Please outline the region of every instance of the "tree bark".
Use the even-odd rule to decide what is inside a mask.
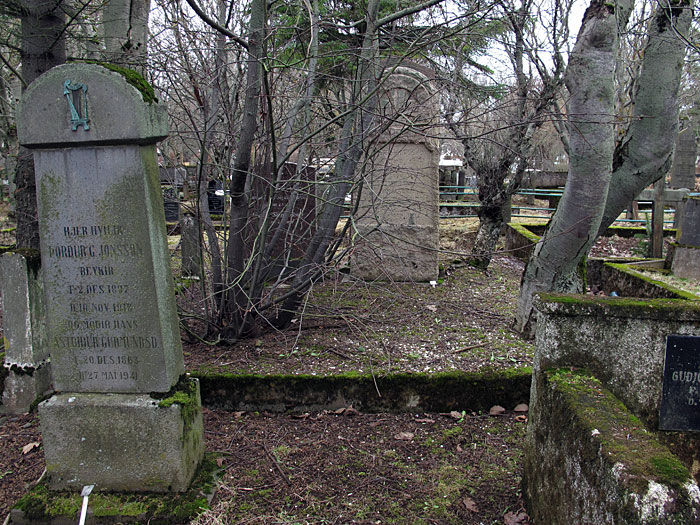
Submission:
[[[146,72],[147,60],[148,21],[150,9],[150,0],[109,0],[103,6],[103,31],[106,50],[105,57],[108,62],[135,70],[145,76]]]
[[[65,25],[61,2],[47,3],[42,0],[26,0],[22,5],[21,28],[21,46],[22,76],[26,87],[39,76],[53,67],[66,62],[65,42]],[[37,215],[36,192],[32,153],[20,146],[15,177],[16,187],[15,192],[17,228],[16,238],[18,248],[39,249],[39,233]]]
[[[530,321],[534,294],[541,291],[581,292],[583,282],[577,270],[582,259],[593,244],[600,226],[612,171],[612,159],[615,146],[614,127],[615,92],[615,67],[618,48],[618,30],[625,27],[632,6],[630,0],[625,0],[613,5],[600,0],[593,0],[585,13],[580,32],[569,62],[566,81],[570,94],[568,113],[569,147],[569,174],[563,197],[541,241],[535,248],[522,278],[516,321],[516,329],[531,334],[535,324]]]

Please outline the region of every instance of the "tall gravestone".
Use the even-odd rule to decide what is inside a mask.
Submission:
[[[0,285],[3,301],[3,323],[5,358],[4,365],[8,374],[5,380],[2,396],[2,411],[8,413],[21,413],[28,412],[37,399],[50,388],[51,380],[49,355],[45,337],[45,318],[40,259],[38,254],[22,253],[6,253],[0,257]]]
[[[678,134],[674,155],[672,169],[672,174],[669,186],[674,189],[686,188],[692,190],[695,188],[696,172],[696,160],[697,152],[694,129],[686,128]]]
[[[395,67],[382,85],[379,125],[385,128],[372,149],[367,152],[367,159],[357,216],[357,235],[351,263],[351,273],[359,278],[404,281],[428,281],[438,279],[439,163],[439,144],[434,135],[438,109],[437,97],[431,86],[428,75],[415,67]]]
[[[696,280],[700,280],[700,198],[686,196],[683,201],[683,214],[680,220],[680,226],[677,231],[676,243],[672,246],[671,263],[671,268],[674,275],[683,278]]]
[[[39,411],[49,483],[52,489],[75,489],[91,483],[104,490],[131,491],[183,491],[188,487],[203,452],[202,425],[198,383],[185,378],[168,251],[155,145],[168,134],[165,107],[158,105],[145,81],[138,89],[126,81],[135,79],[98,65],[70,64],[51,69],[27,89],[18,111],[19,143],[33,150],[39,213],[42,268],[46,301],[47,339],[51,357],[56,395],[40,404]]]

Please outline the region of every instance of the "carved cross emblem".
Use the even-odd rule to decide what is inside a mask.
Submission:
[[[71,119],[72,131],[77,131],[78,126],[82,126],[85,131],[89,130],[87,114],[87,99],[86,95],[87,89],[86,85],[79,83],[73,84],[69,78],[64,83],[64,94],[68,102],[71,115]]]

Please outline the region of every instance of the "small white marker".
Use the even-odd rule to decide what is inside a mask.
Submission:
[[[80,517],[79,521],[79,525],[84,525],[85,523],[86,515],[88,506],[88,502],[89,496],[94,488],[94,485],[87,485],[82,488],[81,495],[83,499]]]

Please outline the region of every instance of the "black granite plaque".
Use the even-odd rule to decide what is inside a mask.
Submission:
[[[694,336],[668,335],[666,341],[666,345],[662,399],[660,410],[659,429],[664,430],[689,431],[700,431],[700,337]]]

